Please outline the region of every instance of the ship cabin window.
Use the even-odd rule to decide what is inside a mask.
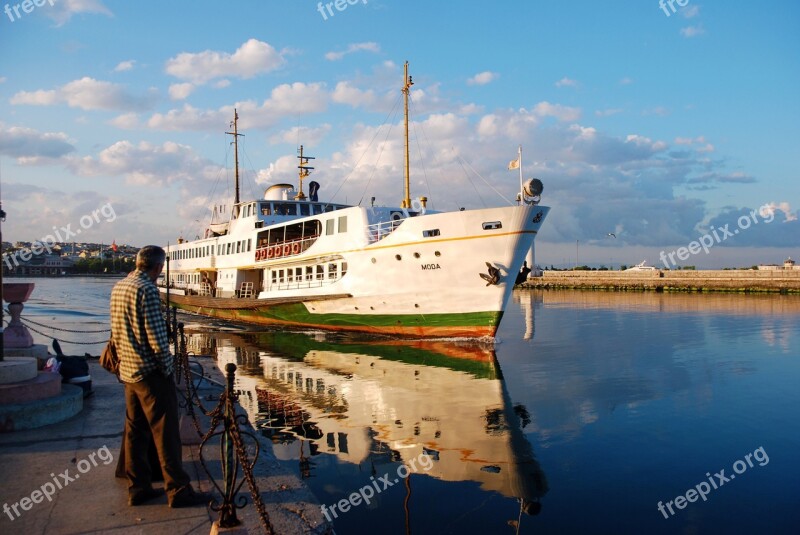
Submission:
[[[294,271],[292,268],[288,268],[290,269],[287,269],[287,282],[292,283],[290,282],[294,282]]]
[[[338,232],[341,233],[346,233],[347,231],[347,216],[342,216],[338,218]]]
[[[333,235],[334,233],[334,229],[335,221],[334,219],[330,219],[326,221],[326,235]]]
[[[341,269],[341,276],[343,277],[347,272],[348,267],[347,262],[342,262]]]
[[[308,281],[312,281],[314,278],[314,270],[313,266],[306,266],[305,269],[305,280]]]
[[[231,249],[232,243],[228,243],[226,248],[227,250],[226,254],[231,254]]]
[[[273,206],[275,206],[275,211],[276,215],[287,215],[291,216],[293,215],[297,215],[296,206],[294,203],[277,203]]]
[[[337,274],[337,264],[333,263],[329,263],[328,266],[328,278],[331,279],[335,279]]]
[[[302,216],[306,216],[310,215],[310,208],[309,204],[304,203],[299,205],[300,215]]]
[[[430,230],[426,230],[422,231],[423,237],[433,237],[440,236],[440,230],[438,229],[431,229]]]
[[[261,215],[265,215],[266,216],[271,215],[271,207],[270,203],[265,202],[261,202],[263,203],[260,203],[260,207]]]
[[[285,270],[280,268],[278,278],[279,276],[279,283],[284,283],[285,281]]]
[[[250,239],[246,241],[247,247],[247,252],[250,252],[252,249],[252,240]]]
[[[503,224],[499,221],[494,221],[492,222],[484,222],[482,225],[483,230],[492,230],[501,229]]]
[[[277,276],[278,274],[276,270],[272,270],[271,272],[271,276],[272,284],[276,284],[277,282]]]
[[[303,269],[302,267],[298,267],[296,268],[295,269],[295,277],[298,282],[303,280]]]
[[[324,279],[324,266],[322,265],[317,265],[316,268],[316,279],[320,281]]]

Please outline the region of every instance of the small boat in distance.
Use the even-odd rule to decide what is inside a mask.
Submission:
[[[623,271],[658,271],[658,268],[651,266],[644,265],[646,264],[646,260],[643,260],[642,262]]]
[[[239,200],[238,117],[235,111],[232,132],[235,151],[235,200],[228,214],[216,212],[203,237],[190,241],[180,239],[167,247],[168,261],[161,291],[170,304],[190,312],[239,322],[422,337],[494,337],[512,292],[515,279],[550,208],[539,205],[543,185],[537,178],[522,182],[521,155],[508,169],[520,169],[520,189],[515,206],[446,212],[429,210],[425,196],[411,200],[409,182],[408,99],[412,81],[405,63],[403,93],[405,104],[405,195],[399,207],[353,206],[319,200],[319,183],[310,181],[306,195],[303,182],[313,169],[302,145],[299,150],[299,187],[284,183],[268,186],[262,199]]]

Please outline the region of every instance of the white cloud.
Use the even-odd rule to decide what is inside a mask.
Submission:
[[[581,112],[579,108],[564,106],[557,104],[551,104],[546,101],[544,101],[537,104],[534,108],[534,113],[541,117],[553,117],[560,121],[569,122],[574,121],[580,118]]]
[[[349,105],[353,107],[369,107],[375,102],[376,98],[374,91],[370,90],[363,91],[351,85],[351,83],[346,81],[338,82],[331,96],[332,101],[337,103]]]
[[[229,86],[230,86],[231,82],[227,79],[220,79],[213,84],[213,87],[219,89],[225,88]]]
[[[7,81],[7,77],[0,77],[0,84],[2,84],[6,82]]]
[[[595,111],[595,115],[598,117],[607,117],[615,115],[623,112],[623,109],[619,108],[608,108],[610,109],[598,110]]]
[[[620,78],[619,85],[629,85],[633,83],[633,79],[629,77],[625,77],[621,79]]]
[[[132,70],[135,64],[135,60],[129,60],[120,62],[114,69],[114,72],[123,72],[127,71]]]
[[[484,71],[475,75],[467,80],[467,85],[485,85],[495,80],[499,77],[500,74],[489,71]]]
[[[701,24],[696,26],[689,26],[681,29],[680,31],[681,35],[687,38],[691,38],[706,33]]]
[[[576,80],[571,79],[567,77],[563,77],[563,78],[557,81],[554,85],[557,87],[577,87],[578,84]]]
[[[695,4],[685,7],[680,10],[680,14],[685,18],[690,19],[699,16],[700,12],[700,7],[696,4]]]
[[[185,83],[171,84],[168,91],[169,95],[172,100],[183,100],[187,98],[194,91],[195,87],[192,83]]]
[[[270,44],[254,39],[250,39],[239,47],[233,54],[208,50],[198,53],[183,52],[166,61],[165,72],[177,78],[190,81],[196,84],[203,84],[213,79],[229,77],[247,79],[276,70],[285,63],[282,53],[278,52]]]
[[[100,14],[113,17],[113,13],[103,4],[102,0],[58,0],[53,2],[48,2],[47,6],[42,6],[44,15],[56,22],[57,26],[61,26],[65,24],[75,15],[84,13],[91,14]]]
[[[152,90],[149,95],[142,97],[129,94],[122,85],[96,80],[87,76],[79,80],[75,80],[53,90],[39,90],[31,92],[21,91],[12,96],[10,103],[16,105],[32,105],[49,106],[61,103],[65,103],[70,107],[88,110],[114,110],[118,111],[143,110],[151,107],[155,99]]]
[[[129,130],[139,128],[140,126],[138,115],[135,113],[128,113],[116,117],[108,123],[120,129]]]
[[[375,53],[380,53],[380,48],[378,44],[374,42],[363,42],[361,43],[354,43],[349,45],[345,51],[334,52],[332,51],[325,54],[325,59],[332,61],[337,61],[342,59],[346,55],[361,51],[367,51]]]
[[[270,128],[279,122],[283,117],[323,112],[327,107],[328,96],[323,83],[296,83],[290,84],[282,84],[273,89],[269,98],[260,105],[253,101],[238,102],[233,105],[224,106],[216,110],[201,110],[187,104],[181,109],[173,109],[165,114],[159,113],[153,114],[147,122],[148,128],[171,131],[190,130],[206,130],[217,131],[221,125],[227,125],[233,116],[234,108],[238,109],[240,120],[240,128],[247,129]]]
[[[17,159],[19,163],[27,164],[40,163],[44,160],[55,159],[75,151],[75,147],[70,142],[66,134],[61,132],[40,132],[34,129],[16,126],[6,127],[0,122],[0,154]]]
[[[177,181],[189,183],[201,180],[214,180],[220,171],[219,166],[196,154],[191,147],[172,142],[166,142],[161,145],[155,145],[144,141],[137,145],[125,140],[115,143],[100,152],[97,157],[67,158],[65,163],[70,170],[77,175],[89,177],[96,176],[124,176],[129,184],[144,185],[163,185]]]
[[[784,223],[786,223],[799,220],[797,213],[793,213],[791,209],[790,203],[784,201],[779,203],[771,202],[760,207],[759,212],[762,218],[766,218],[769,216],[774,217],[776,211],[782,211],[785,215],[785,219]]]
[[[313,146],[319,144],[331,130],[331,125],[327,123],[315,128],[305,127],[294,127],[280,132],[270,137],[268,141],[272,144],[286,143],[299,145],[300,144]]]

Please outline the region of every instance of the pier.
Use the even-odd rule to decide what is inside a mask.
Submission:
[[[621,291],[698,292],[787,293],[800,294],[800,270],[660,270],[651,271],[544,271],[541,277],[530,278],[520,287],[544,289],[587,289]]]

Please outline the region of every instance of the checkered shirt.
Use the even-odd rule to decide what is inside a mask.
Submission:
[[[168,376],[173,373],[174,359],[170,351],[166,322],[162,314],[158,289],[146,273],[137,270],[115,285],[112,291],[110,307],[112,337],[115,342],[120,359],[120,377],[123,382],[135,383],[156,372]]]

